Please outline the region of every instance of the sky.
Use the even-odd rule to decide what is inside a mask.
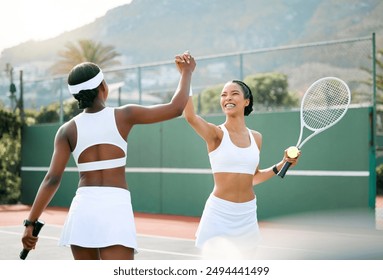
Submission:
[[[66,31],[70,31],[84,25],[92,22],[97,18],[102,17],[109,10],[122,5],[130,3],[133,0],[38,0],[14,0],[6,1],[2,0],[0,6],[0,53],[5,48],[12,47],[29,40],[42,40],[54,37]]]

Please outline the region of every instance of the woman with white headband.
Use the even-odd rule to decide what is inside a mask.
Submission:
[[[68,78],[68,88],[70,92],[79,103],[79,107],[84,111],[60,127],[54,141],[54,151],[49,169],[41,184],[30,212],[28,218],[24,223],[25,229],[22,239],[23,247],[28,250],[34,249],[38,238],[32,235],[33,226],[49,203],[59,187],[64,170],[69,159],[72,154],[78,168],[80,177],[77,191],[72,203],[60,238],[59,245],[71,247],[74,259],[134,259],[134,255],[137,251],[136,233],[130,194],[126,180],[125,171],[127,152],[127,137],[135,124],[148,124],[167,120],[180,116],[188,100],[191,78],[196,64],[189,52],[175,56],[175,61],[181,72],[179,84],[172,99],[169,103],[152,106],[144,106],[131,104],[115,108],[107,107],[105,103],[108,96],[108,86],[104,79],[101,69],[95,64],[87,62],[75,66],[70,72]]]

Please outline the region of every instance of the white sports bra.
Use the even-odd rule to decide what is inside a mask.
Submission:
[[[241,148],[232,143],[229,133],[224,125],[220,125],[223,132],[223,137],[220,144],[216,149],[209,153],[209,157],[212,171],[214,173],[226,172],[235,173],[242,173],[254,175],[259,163],[259,150],[254,138],[250,130],[248,128],[251,143],[249,147]]]
[[[86,113],[84,112],[76,116],[74,119],[77,129],[77,143],[75,148],[72,153],[75,161],[80,172],[107,169],[119,167],[126,165],[127,151],[127,141],[123,139],[118,130],[115,119],[114,108],[107,107],[100,111],[95,113]],[[95,161],[93,162],[79,163],[78,158],[84,150],[92,146],[101,144],[110,144],[118,147],[124,152],[125,156],[120,158],[115,159]]]

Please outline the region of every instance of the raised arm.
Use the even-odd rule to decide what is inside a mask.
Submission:
[[[213,124],[208,122],[201,117],[196,114],[194,108],[193,100],[192,96],[189,96],[189,99],[184,110],[184,116],[186,120],[201,138],[205,140],[209,152],[215,149],[219,143],[223,133],[217,126]]]
[[[175,56],[175,63],[176,63],[181,75],[177,88],[170,102],[169,103],[150,106],[128,105],[122,107],[118,109],[124,116],[125,121],[130,123],[131,125],[136,124],[145,124],[158,122],[168,120],[180,116],[186,104],[188,99],[192,73],[194,71],[196,64],[194,58],[188,53],[183,53],[185,54]]]

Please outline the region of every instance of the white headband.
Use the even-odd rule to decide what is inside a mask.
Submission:
[[[80,92],[82,90],[87,90],[97,88],[101,83],[104,79],[104,76],[101,70],[100,71],[95,77],[94,77],[89,80],[79,84],[75,85],[68,85],[69,92],[72,94],[76,94]]]

